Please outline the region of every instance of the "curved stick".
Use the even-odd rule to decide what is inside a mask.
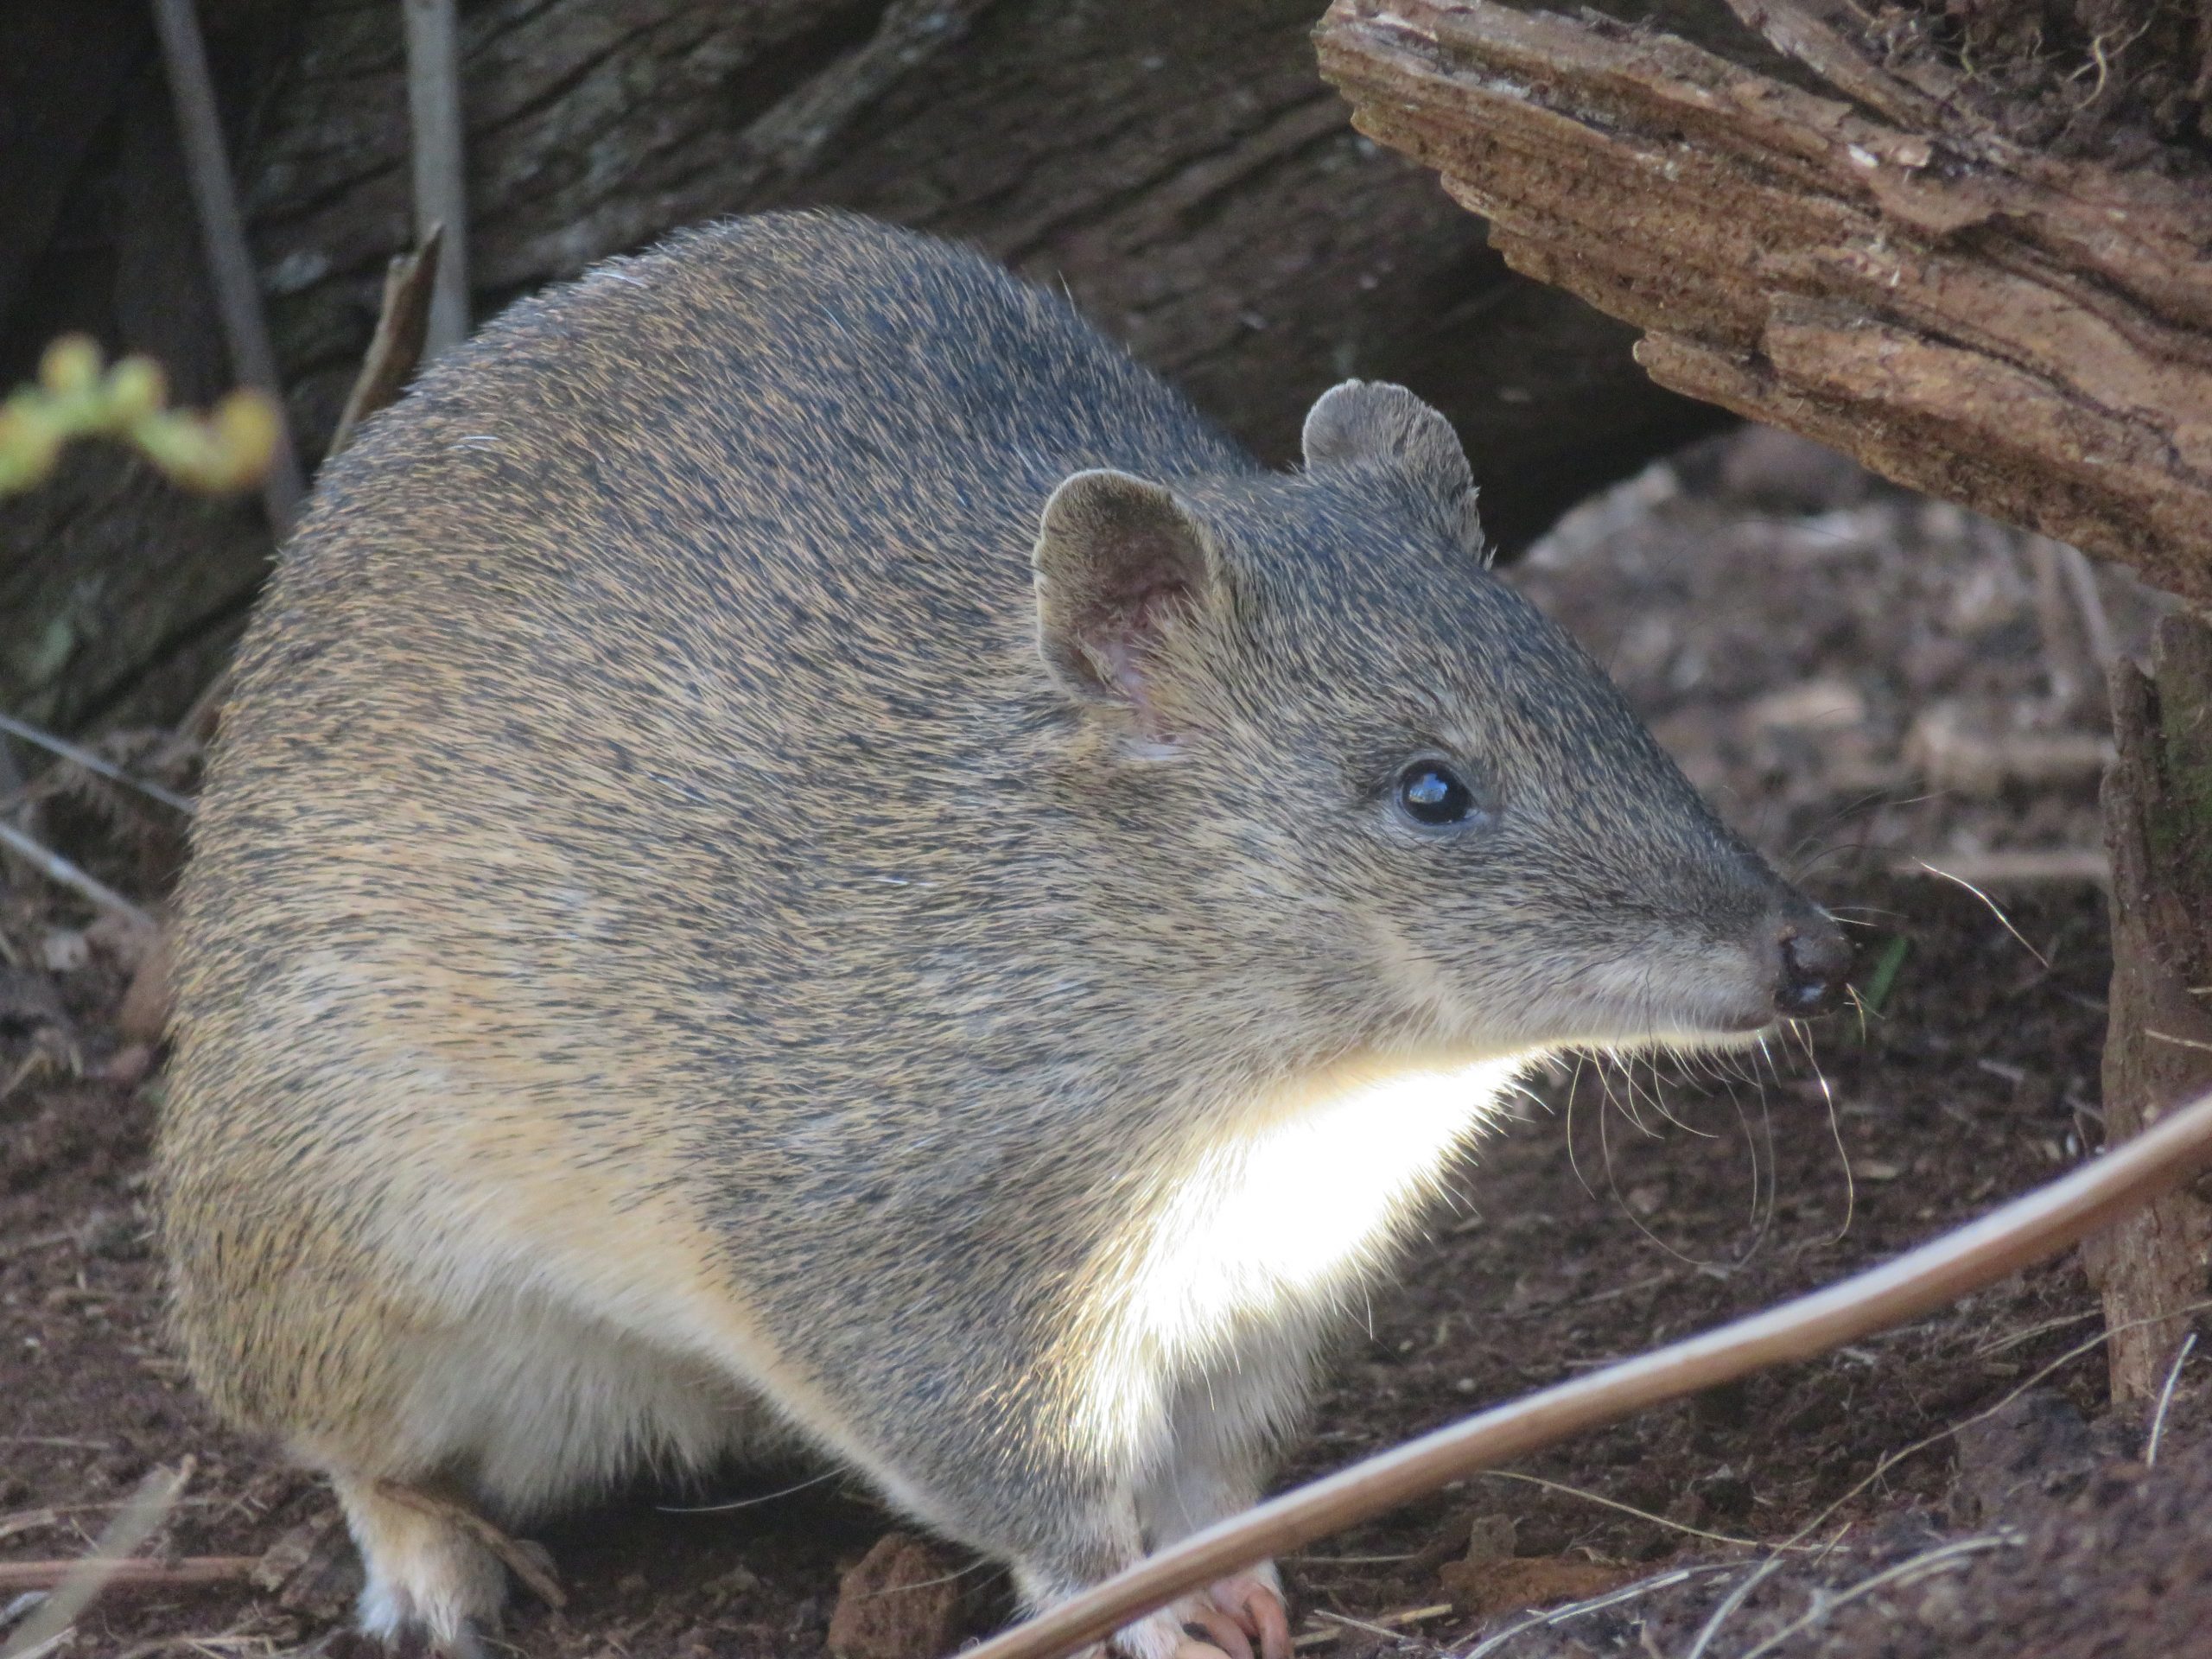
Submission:
[[[1460,1421],[1217,1524],[963,1654],[963,1659],[1057,1659],[1192,1590],[1473,1474],[1648,1408],[1710,1389],[1777,1363],[1804,1360],[1917,1318],[2063,1250],[2212,1164],[2212,1096],[2203,1096],[2078,1169],[1893,1261],[1792,1301]]]

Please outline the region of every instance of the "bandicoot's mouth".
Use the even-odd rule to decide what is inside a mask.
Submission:
[[[1562,1046],[1566,1048],[1617,1057],[1654,1054],[1688,1056],[1756,1048],[1777,1031],[1777,1023],[1771,1020],[1763,1026],[1726,1028],[1694,1027],[1671,1027],[1580,1040]]]
[[[1617,1022],[1602,1019],[1592,1022],[1591,1034],[1575,1039],[1570,1046],[1624,1052],[1669,1052],[1688,1054],[1754,1047],[1779,1029],[1781,1020],[1770,1007],[1730,1008],[1714,1006],[1684,1012],[1683,1017],[1655,1019],[1651,1009],[1622,1010]]]
[[[1751,1047],[1780,1029],[1786,1018],[1762,963],[1740,960],[1735,952],[1716,953],[1703,961],[1676,962],[1656,972],[1638,957],[1628,957],[1596,965],[1573,985],[1573,1002],[1559,1009],[1574,1046],[1638,1052],[1690,1052]]]
[[[1407,1044],[1408,1052],[1441,1052],[1464,1061],[1516,1057],[1532,1060],[1574,1051],[1619,1054],[1674,1053],[1686,1055],[1755,1047],[1778,1032],[1783,1022],[1771,1007],[1716,998],[1707,1001],[1670,998],[1675,1006],[1653,1006],[1653,999],[1598,995],[1558,995],[1520,1011],[1521,1017],[1504,1026],[1470,1020],[1440,1042],[1435,1033]]]
[[[1756,1024],[1656,1033],[1648,1040],[1650,1046],[1671,1052],[1690,1053],[1756,1047],[1779,1029],[1780,1022],[1770,1013]]]
[[[1405,1033],[1411,1049],[1434,1047],[1473,1058],[1555,1054],[1569,1051],[1696,1053],[1755,1047],[1785,1023],[1760,964],[1738,951],[1642,951],[1628,948],[1578,963],[1560,963],[1554,975],[1514,987],[1510,1002],[1494,988],[1468,988],[1454,983],[1438,963],[1400,945],[1392,954],[1414,1012]]]

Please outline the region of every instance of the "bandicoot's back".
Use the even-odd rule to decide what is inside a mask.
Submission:
[[[161,1154],[180,1323],[195,1374],[220,1406],[332,1473],[369,1564],[368,1624],[465,1647],[502,1599],[498,1563],[429,1492],[521,1519],[647,1461],[686,1466],[790,1433],[848,1461],[928,1523],[1011,1561],[1032,1605],[1067,1594],[1255,1497],[1325,1324],[1516,1069],[1566,1044],[1713,1041],[1822,1003],[1843,965],[1834,926],[1715,822],[1583,655],[1481,568],[1467,463],[1441,418],[1397,388],[1347,384],[1315,405],[1300,474],[1264,473],[1065,308],[963,251],[850,218],[792,214],[699,232],[510,312],[334,461],[248,636],[182,899],[179,1039]],[[1281,1659],[1281,1610],[1270,1569],[1118,1638],[1139,1659],[1172,1652],[1186,1618],[1237,1620]]]

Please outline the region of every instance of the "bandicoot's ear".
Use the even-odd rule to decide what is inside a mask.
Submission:
[[[1144,656],[1173,609],[1205,603],[1219,583],[1218,572],[1201,531],[1165,487],[1125,473],[1101,468],[1073,474],[1055,489],[1044,507],[1033,556],[1040,653],[1055,677],[1069,692],[1085,700],[1144,703]]]
[[[1348,380],[1325,392],[1310,410],[1303,428],[1303,449],[1308,471],[1366,466],[1392,468],[1411,479],[1445,509],[1446,527],[1473,550],[1480,551],[1482,538],[1475,508],[1476,487],[1468,458],[1453,428],[1439,411],[1400,385]]]

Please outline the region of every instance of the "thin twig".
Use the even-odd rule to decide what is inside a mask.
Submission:
[[[1928,874],[1952,882],[1966,890],[1982,903],[2011,936],[2048,972],[2050,966],[2049,961],[2018,930],[1999,906],[1975,883],[1952,871],[1920,861],[1923,868]]]
[[[0,1445],[86,1449],[103,1452],[111,1449],[113,1443],[107,1440],[76,1436],[38,1435],[32,1434],[0,1436]]]
[[[58,1523],[62,1511],[49,1507],[17,1511],[0,1517],[0,1541],[23,1532],[41,1529]]]
[[[2183,1338],[2162,1388],[2147,1437],[2144,1461],[2146,1467],[2155,1467],[2160,1444],[2180,1375],[2196,1343],[2197,1334],[2192,1330]]]
[[[404,0],[415,218],[418,245],[442,232],[443,243],[434,275],[426,336],[427,354],[433,359],[459,344],[468,333],[467,241],[459,45],[455,0]]]
[[[1738,1564],[1707,1564],[1674,1569],[1594,1597],[1536,1612],[1482,1641],[1458,1659],[1482,1659],[1508,1642],[1530,1630],[1550,1627],[1683,1583],[1693,1578],[1738,1570]]]
[[[1701,1659],[1717,1632],[1761,1584],[1778,1572],[1790,1558],[1779,1549],[1733,1587],[1717,1606],[1696,1636],[1683,1659]]]
[[[157,927],[151,915],[62,856],[0,818],[0,847],[21,858],[49,880],[73,890],[103,909],[124,918],[137,927],[151,934]]]
[[[1993,1403],[1908,1446],[1884,1455],[1868,1473],[1824,1507],[1777,1549],[1784,1551],[1802,1542],[1838,1512],[1904,1462],[1981,1422],[1990,1421],[2062,1370],[2111,1341],[2118,1334],[2212,1308],[2211,1300],[2122,1323],[2072,1347],[2026,1377]]]
[[[1688,1525],[1588,1490],[1511,1470],[1486,1470],[1478,1478],[1514,1480],[1606,1507],[1667,1529],[1731,1547],[1756,1549],[1764,1547],[1760,1541],[1721,1534]]]
[[[2062,848],[1944,854],[1942,868],[1925,858],[1907,854],[1895,861],[1894,873],[1905,875],[1931,874],[1959,883],[1978,892],[1979,888],[2077,885],[2110,886],[2110,859],[2101,848]]]
[[[1809,1295],[1465,1419],[1219,1523],[970,1650],[970,1659],[1052,1659],[1098,1638],[1188,1592],[1473,1474],[1666,1402],[1703,1391],[1777,1363],[1808,1359],[1925,1314],[2060,1251],[2187,1179],[2212,1161],[2212,1095],[2204,1096],[2074,1172],[1903,1256]]]
[[[101,1570],[104,1588],[175,1587],[247,1580],[262,1558],[256,1556],[197,1556],[171,1560],[119,1560],[109,1563]],[[56,1588],[85,1567],[86,1557],[0,1562],[0,1592]]]
[[[1740,1659],[1759,1659],[1789,1637],[1823,1620],[1840,1607],[1891,1584],[1914,1581],[1936,1572],[1948,1571],[1964,1564],[1965,1558],[1999,1548],[2018,1548],[2022,1541],[2018,1534],[2005,1532],[1955,1540],[1885,1569],[1831,1597],[1821,1593],[1806,1613],[1745,1652]]]
[[[1448,1602],[1428,1604],[1377,1615],[1378,1622],[1395,1629],[1423,1623],[1451,1614],[1454,1610],[1453,1603]]]
[[[2001,1338],[1986,1343],[1973,1351],[1973,1358],[1986,1358],[2041,1336],[2103,1316],[2102,1307],[2094,1307],[2076,1313],[2044,1319]]]
[[[1394,1641],[1420,1638],[1408,1637],[1408,1633],[1354,1617],[1317,1608],[1311,1616],[1338,1624],[1363,1630],[1375,1636]]]
[[[226,151],[215,93],[194,0],[153,0],[154,13],[202,236],[205,256],[216,295],[233,372],[244,384],[268,394],[278,416],[274,454],[262,486],[265,509],[276,537],[287,536],[297,518],[305,489]]]
[[[86,771],[136,791],[188,817],[196,811],[194,802],[156,783],[135,776],[98,753],[0,712],[0,730],[54,753]]]
[[[130,1503],[105,1528],[91,1554],[72,1563],[47,1600],[0,1650],[0,1659],[25,1659],[58,1640],[125,1566],[127,1559],[161,1524],[188,1483],[197,1464],[188,1454],[175,1471],[159,1467],[147,1474]]]

